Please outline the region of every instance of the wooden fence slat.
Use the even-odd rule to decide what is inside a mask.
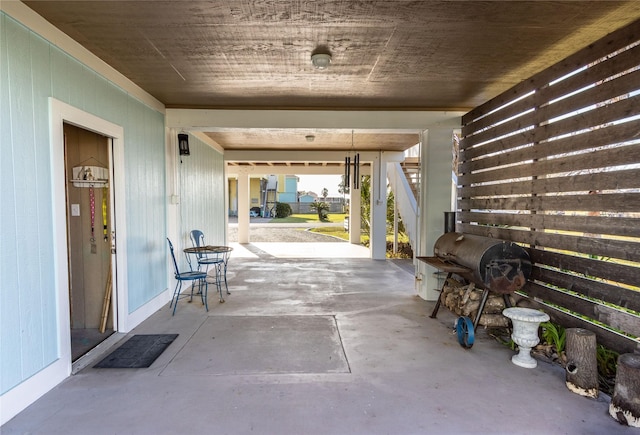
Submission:
[[[629,94],[638,90],[640,71],[636,70],[614,78],[585,90],[543,107],[540,111],[540,118],[544,121],[552,119],[558,116],[573,112],[589,106],[593,104],[601,104],[612,99]],[[551,97],[556,98],[562,96],[562,94]],[[585,83],[586,86],[591,83]],[[636,63],[635,68],[639,64]],[[555,86],[550,88],[552,90]]]
[[[551,101],[612,77],[618,71],[626,71],[638,66],[640,57],[640,44],[603,62],[597,64],[554,85],[544,87],[536,91],[536,95],[531,95],[518,101],[503,109],[492,113],[472,123],[462,127],[461,137],[466,138],[484,129],[492,128],[493,125],[537,107],[541,102]],[[626,77],[626,83],[619,81],[615,87],[622,87],[622,91],[606,91],[611,98],[625,93],[624,89],[636,90],[637,78]],[[588,103],[591,103],[599,100],[593,100]]]
[[[634,336],[640,337],[640,317],[636,315],[610,307],[606,305],[595,305],[593,315],[589,315],[589,317],[593,318],[613,328]]]
[[[505,119],[519,115],[523,116],[525,111],[535,109],[537,100],[531,96],[529,96],[515,102],[501,110],[490,114],[470,124],[462,126],[461,137],[469,139],[475,134],[486,128],[493,128],[492,125]]]
[[[544,176],[548,174],[558,174],[581,171],[593,170],[640,163],[640,143],[612,148],[590,153],[582,153],[553,159],[537,161],[515,166],[461,175],[457,178],[460,185],[465,185],[513,179],[532,176]]]
[[[640,124],[639,119],[621,123],[610,123],[594,129],[589,129],[557,139],[549,140],[542,138],[533,147],[531,138],[520,134],[501,139],[495,142],[478,147],[460,151],[459,159],[461,162],[476,161],[480,163],[483,160],[506,154],[516,153],[526,149],[531,153],[531,159],[518,159],[513,162],[535,159],[539,159],[567,152],[579,151],[623,142],[636,139]]]
[[[484,169],[545,158],[551,156],[590,149],[623,142],[634,139],[640,130],[640,120],[611,125],[606,127],[593,130],[580,134],[553,141],[536,143],[538,144],[514,150],[509,150],[508,139],[505,139],[502,148],[507,149],[499,154],[473,160],[467,159],[467,155],[461,152],[458,173],[467,173]]]
[[[459,142],[462,150],[461,157],[465,160],[479,157],[491,153],[505,151],[504,145],[509,144],[509,148],[545,141],[564,135],[586,130],[592,128],[599,128],[607,124],[612,123],[640,114],[640,94],[606,105],[593,110],[566,118],[553,123],[547,124],[513,134],[513,141],[506,141],[502,139],[496,139],[480,146],[468,148],[464,138]]]
[[[550,86],[543,88],[540,92],[544,100],[551,101],[563,96],[579,90],[589,85],[601,82],[614,76],[622,72],[632,70],[640,64],[640,45],[636,45],[612,57],[610,57],[594,65],[590,65],[584,70]]]
[[[579,293],[587,297],[597,299],[635,311],[640,313],[640,291],[636,291],[594,280],[554,270],[538,267],[533,267],[530,280],[538,281]],[[635,329],[634,335],[640,336],[640,319],[637,319],[638,326]]]
[[[627,353],[640,352],[640,342],[608,330],[604,329],[582,319],[560,311],[550,306],[542,304],[530,298],[528,301],[533,308],[541,309],[550,316],[552,322],[562,325],[565,328],[581,328],[589,330],[596,334],[598,344],[600,344],[610,349],[615,350],[620,353]]]
[[[560,116],[574,112],[594,104],[600,103],[625,94],[638,90],[640,71],[635,71],[573,95],[555,103],[540,107],[533,111],[514,118],[510,120],[472,136],[466,136],[463,140],[463,149],[486,141],[495,140],[499,137],[513,133],[527,127],[540,125]]]
[[[640,262],[640,243],[631,243],[627,241],[585,237],[548,233],[544,233],[537,231],[533,231],[530,238],[532,246],[539,246],[561,250],[586,253],[596,257],[616,259],[632,262]]]
[[[496,198],[480,198],[462,199],[458,201],[458,208],[462,210],[525,210],[541,212],[556,211],[572,211],[626,213],[640,211],[640,193],[617,193],[615,194],[577,195],[524,196],[520,197]]]
[[[519,227],[538,229],[571,231],[602,235],[608,235],[640,237],[640,216],[636,218],[576,215],[576,216],[520,213],[516,214],[510,213],[490,213],[468,212],[458,212],[457,219],[464,223],[475,222],[480,225],[491,225]]]
[[[457,196],[461,198],[467,198],[487,196],[522,195],[538,195],[571,192],[588,191],[597,186],[598,190],[602,191],[640,188],[640,169],[627,169],[616,171],[590,173],[559,177],[530,179],[522,181],[503,180],[502,182],[494,184],[470,186],[459,186]]]
[[[640,336],[640,317],[605,306],[583,298],[577,298],[573,295],[558,291],[552,288],[534,283],[528,283],[523,289],[528,295],[549,303],[561,306],[571,306],[571,310],[575,313],[583,315],[603,323],[614,329],[618,329],[634,336]]]
[[[492,238],[508,240],[533,246],[575,252],[579,252],[594,256],[640,263],[640,243],[626,241],[567,235],[537,231],[522,231],[490,226],[479,229],[467,224],[458,224],[463,232],[479,234]],[[619,281],[608,276],[599,277]],[[640,283],[636,282],[631,285],[640,287]]]
[[[461,132],[463,137],[467,137],[480,130],[488,128],[497,123],[531,109],[535,109],[540,101],[550,101],[579,90],[592,84],[597,83],[611,77],[620,71],[626,71],[638,66],[640,57],[640,44],[613,57],[592,66],[582,72],[567,78],[551,86],[545,86],[537,90],[535,98],[531,96],[522,99],[499,111],[494,112],[468,125],[464,125]],[[636,82],[631,79],[632,83],[623,86],[633,90]]]
[[[638,40],[640,33],[640,19],[630,24],[630,25],[613,32],[552,66],[540,72],[487,102],[464,115],[462,119],[463,125],[467,125],[499,108],[505,104],[533,90],[538,89],[578,69],[625,47]]]
[[[573,256],[556,252],[534,249],[528,250],[532,262],[546,265],[560,269],[568,270],[588,276],[595,276],[606,279],[610,279],[617,282],[633,286],[640,287],[640,276],[636,267],[589,258]]]

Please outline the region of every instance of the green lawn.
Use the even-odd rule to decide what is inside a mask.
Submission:
[[[278,223],[308,223],[319,222],[317,214],[295,214],[285,218],[279,218],[273,219],[269,222]],[[349,233],[345,231],[343,226],[333,226],[331,227],[322,227],[312,228],[310,231],[331,236],[337,237],[344,240],[349,241]],[[337,214],[329,214],[328,217],[330,222],[337,223],[343,223],[345,218],[348,215],[341,213]],[[361,243],[365,246],[369,246],[369,235],[363,234],[361,237]],[[398,239],[399,243],[409,243],[408,237],[404,234],[400,234]],[[393,257],[404,258],[404,254],[395,255],[390,252],[387,252],[387,257],[389,258]],[[393,242],[394,237],[393,234],[387,234],[386,238],[387,242]]]
[[[322,234],[328,235],[340,238],[349,241],[349,233],[345,231],[343,227],[317,227],[319,228],[314,228],[309,231]]]
[[[269,222],[276,223],[307,223],[320,222],[317,214],[294,214],[286,218],[274,218]],[[337,213],[333,214],[331,212],[328,216],[329,222],[338,223],[342,223],[347,215],[343,213]]]
[[[341,238],[345,240],[349,240],[349,234],[341,227],[320,227],[309,230],[314,232],[333,236]],[[398,241],[400,243],[409,243],[408,235],[403,234],[399,234]],[[369,242],[369,235],[363,234],[361,237],[361,242],[367,246]],[[389,242],[393,242],[394,238],[393,234],[387,234],[385,239]]]

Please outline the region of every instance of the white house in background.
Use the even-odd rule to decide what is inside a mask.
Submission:
[[[311,203],[317,200],[318,199],[318,195],[313,192],[305,192],[305,193],[298,196],[298,202],[305,203]]]

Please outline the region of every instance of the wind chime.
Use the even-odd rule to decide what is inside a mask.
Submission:
[[[354,153],[354,157],[352,163],[351,155],[351,151],[345,158],[345,186],[348,192],[350,191],[351,185],[350,178],[351,180],[351,164],[353,163],[353,188],[357,190],[360,185],[360,174],[359,170],[360,158],[359,153],[355,153],[354,142],[354,133],[352,129],[351,148]]]

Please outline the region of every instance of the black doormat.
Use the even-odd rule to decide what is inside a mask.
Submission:
[[[148,368],[176,338],[179,334],[158,334],[156,335],[135,335],[93,367],[95,368]]]

